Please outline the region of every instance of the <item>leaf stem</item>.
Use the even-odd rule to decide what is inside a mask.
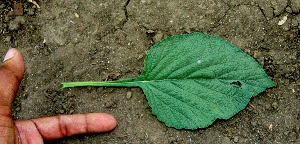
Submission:
[[[108,81],[92,82],[93,81],[89,82],[66,82],[60,83],[64,86],[62,88],[74,87],[85,86],[116,86],[133,87],[138,87],[138,82],[135,82],[134,79],[123,79],[125,80],[113,81]]]

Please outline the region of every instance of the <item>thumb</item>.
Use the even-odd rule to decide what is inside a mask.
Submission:
[[[10,114],[10,111],[11,105],[14,99],[16,94],[17,94],[19,85],[23,77],[25,68],[22,54],[16,49],[12,48],[6,54],[3,62],[0,67],[0,105],[1,109],[0,110],[1,114]]]

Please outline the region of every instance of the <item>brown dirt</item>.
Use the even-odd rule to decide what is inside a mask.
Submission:
[[[25,77],[20,87],[19,93],[13,105],[13,119],[26,119],[63,114],[70,114],[96,112],[103,112],[113,114],[119,122],[117,128],[111,132],[100,134],[88,134],[46,142],[49,143],[168,143],[299,143],[300,116],[299,109],[299,93],[300,83],[299,79],[300,21],[299,9],[300,3],[296,0],[272,0],[268,1],[254,0],[239,0],[235,1],[227,0],[219,1],[215,0],[183,2],[179,0],[168,1],[164,0],[157,1],[153,0],[113,0],[109,1],[89,0],[84,1],[70,0],[44,0],[36,1],[42,7],[38,10],[35,5],[22,0],[23,14],[11,11],[20,7],[14,7],[13,2],[0,2],[1,18],[1,30],[0,53],[2,60],[8,48],[14,47],[19,49],[24,56],[26,68]],[[228,120],[218,120],[206,129],[191,130],[178,130],[167,127],[153,116],[141,88],[88,87],[61,89],[61,82],[68,81],[98,81],[115,80],[136,77],[143,71],[143,60],[151,46],[167,36],[190,33],[200,32],[221,37],[234,44],[253,57],[260,63],[273,81],[277,83],[276,87],[267,90],[252,99],[247,107]],[[286,15],[287,19],[283,25],[277,25]],[[127,96],[127,92],[131,92],[131,96]]]

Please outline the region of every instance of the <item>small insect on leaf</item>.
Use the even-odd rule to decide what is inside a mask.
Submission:
[[[143,73],[139,77],[117,81],[95,82],[78,82],[62,83],[63,87],[88,86],[113,86],[142,87],[154,115],[168,126],[178,129],[191,129],[204,128],[210,125],[217,119],[228,119],[246,107],[251,97],[255,96],[267,89],[276,85],[273,81],[271,81],[260,65],[250,56],[245,53],[240,49],[219,37],[198,33],[192,33],[193,34],[171,36],[154,45],[149,51],[149,55],[145,58],[145,64]]]

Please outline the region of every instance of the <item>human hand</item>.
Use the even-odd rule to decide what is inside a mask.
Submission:
[[[12,120],[11,110],[11,106],[16,95],[17,94],[19,85],[23,77],[25,68],[23,59],[22,55],[18,50],[14,49],[10,49],[5,56],[4,61],[1,65],[0,70],[0,143],[23,143],[27,144],[38,143],[43,143],[43,139],[48,140],[56,139],[60,138],[79,134],[90,133],[95,133],[111,131],[116,127],[117,123],[116,119],[112,115],[108,114],[100,113],[78,114],[72,115],[63,115],[40,118],[33,119],[27,120]]]

